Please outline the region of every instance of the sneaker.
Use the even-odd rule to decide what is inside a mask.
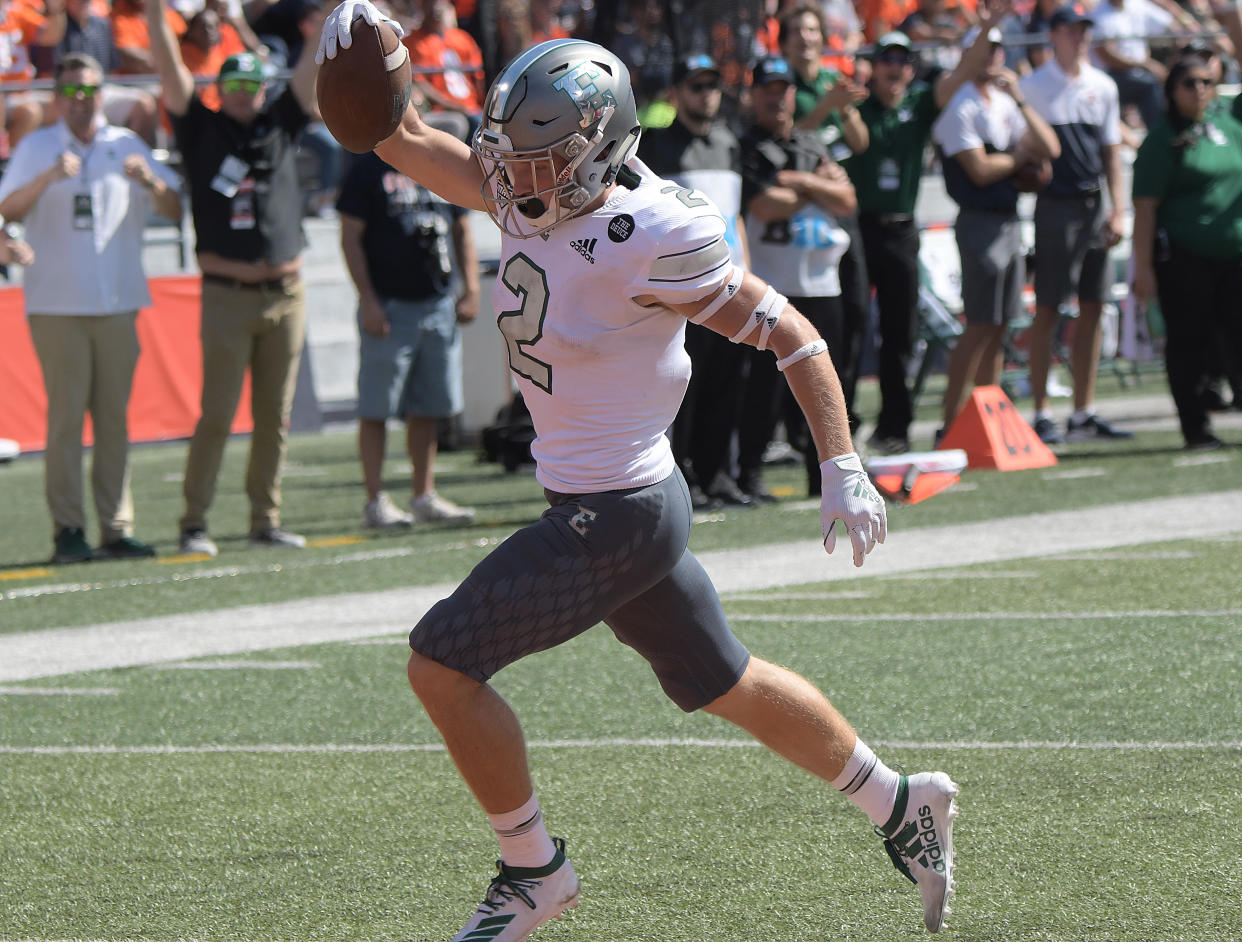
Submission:
[[[1209,451],[1219,449],[1224,447],[1224,442],[1208,431],[1186,438],[1185,450],[1190,451]]]
[[[54,551],[50,561],[54,564],[63,564],[89,561],[95,556],[85,538],[84,529],[76,527],[63,527],[56,533],[54,541]]]
[[[768,489],[761,475],[754,473],[741,473],[738,479],[738,488],[756,504],[776,503],[779,499]]]
[[[135,559],[156,557],[156,551],[154,547],[132,536],[122,536],[116,540],[103,544],[99,549],[96,555],[100,558],[121,559]]]
[[[278,526],[255,531],[250,534],[248,545],[253,548],[305,548],[306,540],[304,536],[289,532]]]
[[[908,438],[903,436],[892,436],[882,435],[876,430],[867,441],[868,448],[872,454],[883,456],[902,454],[910,451],[910,443]]]
[[[475,518],[475,511],[470,508],[463,508],[431,491],[424,495],[410,499],[410,507],[415,521],[421,523],[436,522],[459,526],[471,524]]]
[[[1100,439],[1110,439],[1121,440],[1133,438],[1133,432],[1118,430],[1096,415],[1092,415],[1078,423],[1071,416],[1067,423],[1067,427],[1065,439],[1070,442]]]
[[[413,525],[414,520],[413,516],[397,507],[386,492],[380,490],[374,500],[366,504],[364,508],[364,527],[376,529],[408,528]]]
[[[546,867],[536,868],[506,867],[502,861],[497,861],[498,874],[492,881],[483,901],[465,927],[454,937],[453,942],[519,942],[540,926],[578,904],[580,884],[572,866],[565,856],[563,839],[555,838],[556,854]]]
[[[743,492],[735,481],[725,471],[718,471],[714,477],[707,492],[708,497],[723,506],[744,507],[751,507],[755,503],[750,496]]]
[[[211,557],[217,556],[218,549],[215,543],[207,534],[206,530],[201,528],[186,529],[181,533],[179,545],[179,553],[183,555],[203,555]]]
[[[1058,444],[1062,443],[1063,439],[1061,435],[1057,430],[1055,423],[1051,419],[1044,417],[1037,417],[1034,422],[1032,427],[1039,440],[1045,444]]]
[[[923,904],[925,927],[932,933],[940,932],[950,911],[948,905],[955,891],[952,833],[953,823],[958,811],[954,800],[959,788],[942,772],[901,775],[893,814],[883,827],[876,827],[876,833],[884,839],[884,846],[896,868],[919,889]]]

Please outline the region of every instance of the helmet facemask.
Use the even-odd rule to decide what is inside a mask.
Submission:
[[[584,210],[614,181],[618,169],[636,148],[639,131],[626,67],[610,53],[596,45],[577,40],[558,40],[538,45],[520,55],[496,78],[485,104],[482,124],[472,139],[472,147],[485,173],[481,192],[488,212],[503,232],[519,239],[541,235]]]

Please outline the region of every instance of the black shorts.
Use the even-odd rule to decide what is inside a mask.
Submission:
[[[410,634],[410,646],[415,652],[482,682],[515,660],[565,642],[604,621],[619,639],[647,658],[667,695],[687,713],[700,708],[731,690],[743,674],[750,654],[731,632],[713,584],[687,546],[691,525],[691,504],[684,478],[677,472],[662,482],[641,488],[584,495],[547,494],[552,505],[535,523],[516,532],[479,563],[454,593],[431,608]]]

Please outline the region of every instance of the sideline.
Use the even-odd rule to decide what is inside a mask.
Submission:
[[[1231,536],[1242,533],[1242,489],[1178,498],[1164,498],[1066,511],[1009,517],[952,527],[898,529],[860,571],[851,566],[849,542],[839,535],[836,553],[828,559],[816,540],[699,554],[699,558],[723,595],[782,587],[935,570],[978,564],[1180,540]],[[389,635],[403,635],[431,605],[454,590],[454,583],[232,608],[75,628],[52,629],[0,636],[0,683],[91,671]]]

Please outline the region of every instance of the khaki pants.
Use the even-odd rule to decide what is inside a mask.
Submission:
[[[253,428],[246,479],[251,532],[280,525],[280,475],[287,444],[287,429],[305,333],[305,287],[301,281],[290,281],[279,287],[255,287],[231,285],[203,279],[201,331],[203,372],[201,415],[191,439],[184,478],[185,513],[180,522],[181,530],[206,529],[206,513],[214,498],[218,474],[248,366],[250,370]]]
[[[30,314],[28,319],[33,343],[42,369],[47,399],[47,442],[44,457],[46,498],[55,532],[66,527],[86,528],[82,473],[84,415],[90,412],[94,429],[91,475],[93,497],[99,521],[101,541],[107,543],[133,533],[133,513],[128,456],[127,410],[139,349],[135,312],[106,315],[66,315]]]

